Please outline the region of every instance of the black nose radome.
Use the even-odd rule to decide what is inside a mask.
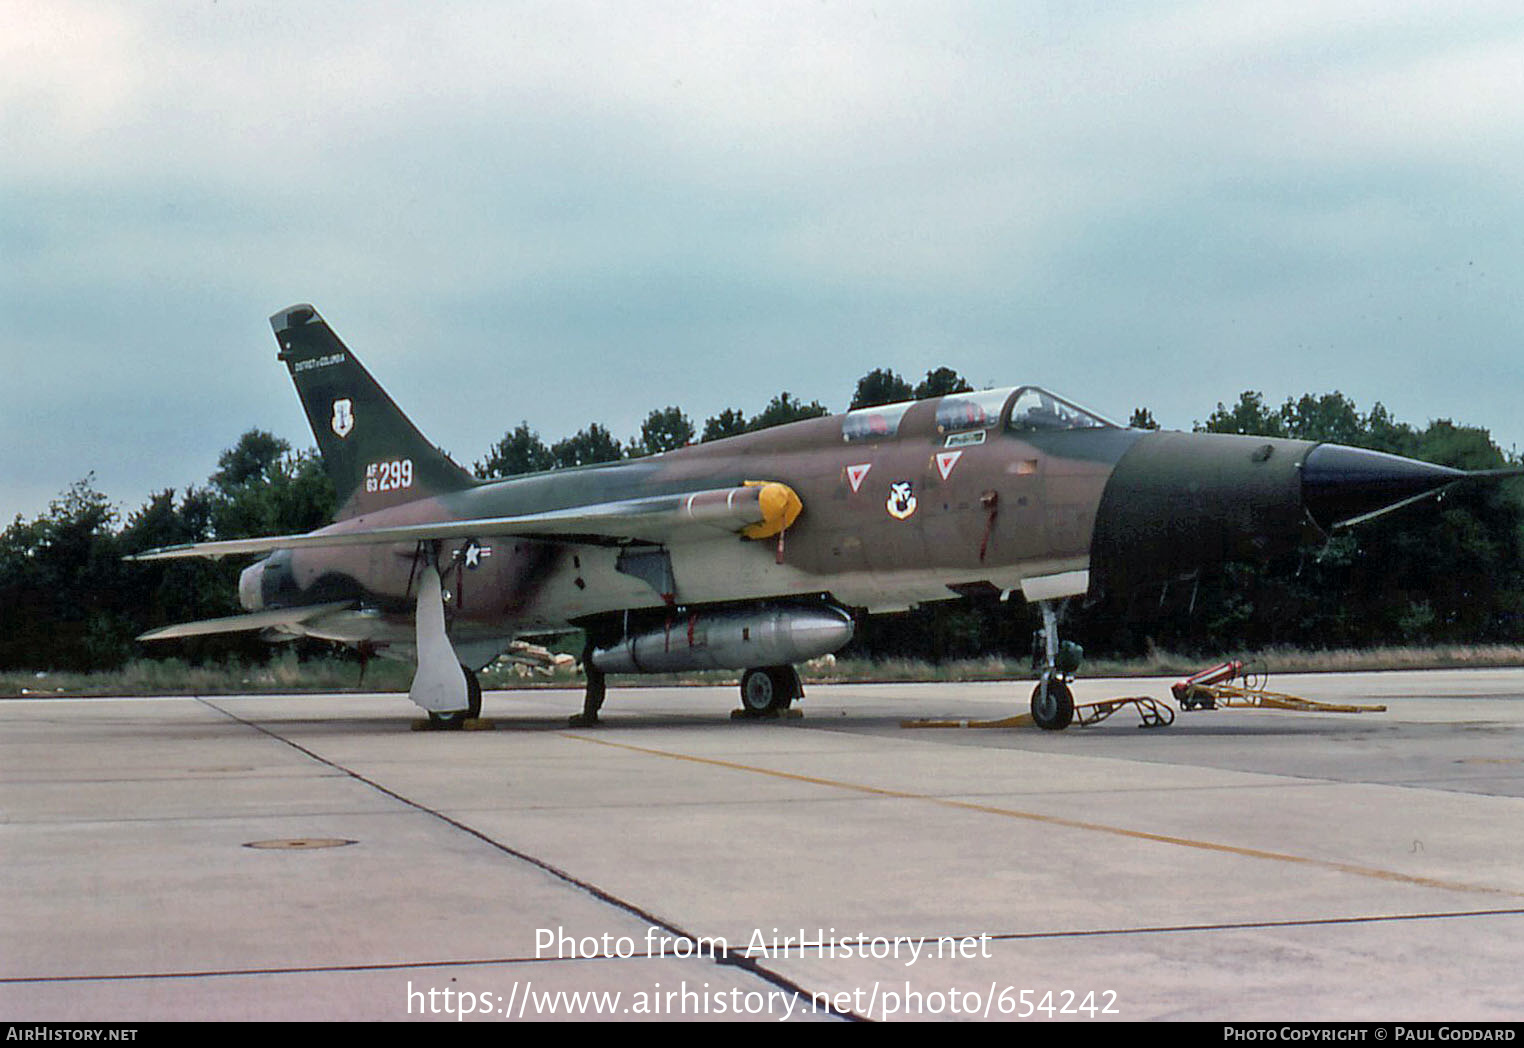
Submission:
[[[1302,489],[1304,504],[1316,523],[1325,531],[1355,523],[1435,492],[1467,475],[1464,471],[1380,452],[1334,444],[1320,444],[1310,451],[1302,465]]]

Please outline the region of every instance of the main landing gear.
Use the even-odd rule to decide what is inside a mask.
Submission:
[[[418,569],[418,585],[415,610],[416,671],[408,693],[412,701],[427,712],[427,720],[415,722],[415,726],[427,729],[448,729],[480,724],[482,690],[477,674],[462,664],[447,634],[442,581],[438,569],[438,552],[433,544],[425,543],[420,546],[421,564]]]
[[[1041,728],[1048,730],[1063,730],[1074,720],[1074,703],[1070,685],[1084,655],[1080,646],[1071,642],[1059,643],[1056,608],[1054,601],[1041,601],[1040,608],[1043,618],[1042,636],[1044,663],[1039,682],[1031,696],[1031,714],[1034,722]]]
[[[802,683],[793,665],[778,666],[748,669],[741,678],[740,689],[742,709],[747,716],[756,717],[787,710],[794,700],[803,697]]]
[[[569,727],[576,728],[592,727],[598,723],[598,715],[604,701],[606,693],[605,673],[594,665],[593,654],[596,647],[590,634],[582,655],[582,665],[585,677],[585,689],[583,710],[569,718]]]
[[[467,721],[477,721],[480,717],[482,702],[482,689],[478,674],[463,665],[459,668],[465,677],[468,707],[464,710],[446,711],[428,711],[428,723],[430,728],[437,730],[459,729],[466,726]]]
[[[787,710],[796,699],[802,698],[804,693],[801,679],[792,665],[748,669],[743,675],[740,686],[742,708],[736,715],[754,718],[780,714]],[[592,658],[592,646],[590,643],[582,662],[586,681],[583,710],[568,719],[571,728],[587,728],[597,724],[606,693],[605,673],[594,665]]]

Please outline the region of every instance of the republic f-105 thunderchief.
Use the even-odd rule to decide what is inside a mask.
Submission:
[[[1176,578],[1233,557],[1264,556],[1428,496],[1478,474],[1346,446],[1286,439],[1130,430],[1036,386],[987,390],[849,411],[639,459],[482,482],[427,441],[311,306],[298,304],[270,321],[342,504],[334,524],[308,534],[206,542],[149,551],[136,559],[264,553],[239,579],[243,615],[154,630],[143,640],[252,629],[332,640],[417,660],[410,698],[444,725],[478,715],[482,696],[477,674],[522,636],[585,630],[586,699],[574,725],[597,721],[606,673],[740,669],[743,706],[755,712],[785,708],[802,694],[795,664],[842,648],[854,634],[854,614],[901,611],[915,604],[977,594],[1018,595],[1042,610],[1045,665],[1031,700],[1032,717],[1045,729],[1065,728],[1074,714],[1055,612],[1062,601]]]

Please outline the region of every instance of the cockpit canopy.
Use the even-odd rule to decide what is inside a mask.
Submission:
[[[1114,423],[1067,400],[1038,387],[1029,386],[1018,389],[1008,410],[1007,429],[1018,432],[1103,428],[1120,428]]]
[[[1116,423],[1035,385],[946,395],[937,403],[936,424],[939,433],[990,429],[1003,423],[1010,432],[1026,432],[1104,428],[1119,428]],[[916,401],[856,409],[843,416],[843,439],[848,442],[886,439],[895,435],[906,412]]]

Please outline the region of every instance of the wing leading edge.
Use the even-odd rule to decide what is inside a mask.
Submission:
[[[283,608],[215,619],[201,620],[162,627],[141,634],[136,639],[142,641],[175,639],[216,634],[297,626],[310,620],[353,607],[353,601],[341,601],[293,608]]]
[[[663,543],[722,530],[758,540],[778,534],[793,523],[803,506],[796,492],[780,482],[749,482],[744,486],[669,495],[651,496],[530,514],[366,528],[346,528],[339,524],[313,533],[193,543],[152,549],[126,558],[137,561],[274,552],[273,550],[505,536],[544,537],[587,543],[654,542]]]

